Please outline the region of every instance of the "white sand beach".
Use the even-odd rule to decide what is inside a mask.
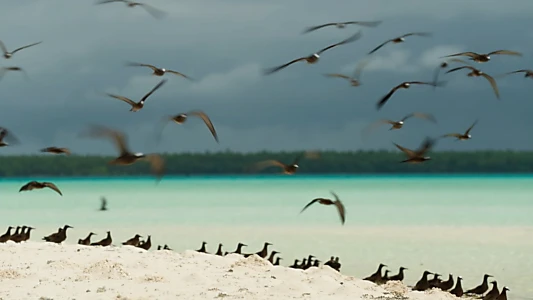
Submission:
[[[145,299],[185,299],[189,300],[200,299],[315,299],[319,300],[334,299],[401,299],[405,297],[412,299],[453,299],[457,297],[441,291],[413,292],[397,281],[381,286],[339,273],[329,267],[311,268],[304,271],[273,265],[255,255],[247,258],[234,254],[223,257],[191,251],[180,252],[168,251],[147,251],[129,246],[117,247],[92,247],[67,244],[60,245],[37,242],[27,242],[19,244],[9,242],[0,246],[0,256],[2,260],[0,267],[0,299],[6,300],[29,299],[89,299],[93,300],[102,299],[140,300]]]

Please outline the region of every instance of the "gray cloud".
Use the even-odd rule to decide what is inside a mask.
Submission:
[[[495,75],[532,65],[531,21],[528,12],[533,10],[533,2],[526,0],[509,3],[498,1],[484,1],[482,7],[475,1],[454,2],[414,0],[401,2],[340,0],[333,3],[315,0],[271,1],[218,0],[150,1],[151,5],[167,12],[167,18],[155,20],[141,8],[131,9],[120,3],[97,5],[92,1],[23,1],[2,3],[0,38],[10,50],[43,39],[43,44],[19,52],[12,59],[1,61],[3,66],[16,65],[27,69],[30,81],[15,73],[8,74],[0,81],[1,125],[12,129],[22,142],[20,146],[2,149],[3,153],[30,153],[49,145],[67,146],[82,153],[112,153],[111,143],[80,139],[78,135],[88,123],[104,124],[127,131],[135,151],[209,151],[230,149],[240,151],[295,149],[309,148],[348,150],[384,148],[391,149],[392,141],[415,148],[424,136],[466,129],[475,118],[481,121],[473,131],[474,139],[466,143],[440,142],[439,149],[527,149],[533,147],[533,140],[519,138],[533,129],[528,113],[533,107],[529,98],[532,82],[518,75],[497,79],[503,100],[497,101],[484,78],[468,78],[461,72],[441,76],[448,82],[446,88],[433,89],[420,87],[399,91],[381,111],[375,111],[375,102],[393,86],[405,80],[430,80],[442,55],[465,50],[484,52],[506,48],[524,52],[523,58],[500,56],[479,67],[490,74]],[[148,63],[185,73],[198,80],[192,82],[168,74],[169,82],[152,96],[140,112],[131,113],[125,103],[106,97],[105,92],[117,93],[138,100],[162,78],[150,76],[150,69],[124,66],[127,61]],[[362,74],[363,85],[356,88],[341,80],[323,78],[322,74],[336,72],[349,74],[373,47],[390,38],[412,31],[428,31],[434,34],[431,38],[412,37],[402,44],[388,45],[378,51]],[[165,115],[189,111],[200,108],[210,115],[220,135],[221,145],[216,144],[201,121],[192,119],[183,125],[168,124],[159,147],[152,143],[158,122]],[[412,119],[402,131],[390,132],[384,127],[366,139],[361,139],[361,130],[379,118],[399,118],[414,110],[434,113],[440,123],[435,125]],[[262,69],[281,64],[341,40],[360,29],[364,32],[360,41],[325,52],[317,65],[298,63],[270,76],[262,76]],[[304,27],[326,22],[352,20],[384,20],[377,28],[351,27],[344,29],[328,28],[302,35]]]

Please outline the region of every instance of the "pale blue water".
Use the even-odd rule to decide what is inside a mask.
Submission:
[[[533,292],[533,286],[526,279],[533,279],[533,176],[496,176],[311,176],[221,177],[194,177],[166,178],[157,186],[152,178],[134,179],[41,179],[56,183],[63,192],[63,198],[49,189],[18,193],[18,189],[29,180],[13,179],[0,181],[0,226],[26,224],[39,228],[32,239],[37,240],[67,223],[75,227],[69,234],[68,242],[73,243],[93,230],[103,236],[106,230],[110,229],[117,244],[136,233],[153,235],[155,245],[166,243],[177,250],[198,248],[205,239],[213,252],[221,241],[227,251],[232,251],[238,241],[247,242],[251,251],[258,251],[264,241],[273,242],[275,250],[280,250],[288,265],[296,258],[312,254],[326,260],[331,255],[339,255],[343,264],[343,272],[360,277],[371,274],[379,262],[386,262],[394,273],[401,264],[410,268],[407,281],[413,284],[425,268],[445,275],[449,272],[464,276],[466,288],[478,284],[483,273],[487,272],[495,275],[501,286],[506,285],[520,298]],[[317,205],[300,214],[302,207],[315,197],[331,197],[329,190],[334,190],[343,201],[347,212],[346,226],[341,226],[335,208]],[[98,212],[100,196],[107,196],[110,211]]]

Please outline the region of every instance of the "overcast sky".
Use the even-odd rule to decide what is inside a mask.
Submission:
[[[149,4],[168,13],[164,19],[155,19],[141,7],[129,8],[122,3],[98,5],[92,0],[20,0],[2,2],[0,12],[0,38],[10,50],[42,40],[42,44],[18,52],[9,60],[2,58],[0,66],[20,66],[26,70],[29,80],[16,71],[6,74],[0,82],[0,125],[12,130],[22,144],[1,149],[3,153],[33,153],[45,146],[69,147],[77,153],[114,153],[113,145],[106,141],[81,139],[77,136],[89,124],[101,124],[127,132],[132,151],[139,152],[219,151],[229,149],[236,151],[315,149],[355,150],[362,149],[393,149],[392,141],[410,148],[416,148],[424,137],[465,130],[478,118],[480,123],[472,130],[473,140],[459,143],[442,139],[436,149],[532,149],[533,80],[520,74],[497,79],[501,94],[498,101],[486,79],[466,77],[466,70],[441,76],[447,87],[435,89],[422,86],[400,91],[378,112],[375,103],[394,86],[404,81],[417,80],[430,81],[441,56],[461,51],[489,52],[501,49],[521,51],[524,57],[494,55],[489,63],[474,65],[492,76],[523,68],[533,69],[532,51],[533,47],[533,0],[516,0],[511,3],[495,0],[435,1],[273,0],[150,0]],[[138,100],[163,78],[153,76],[148,68],[124,66],[128,61],[152,64],[185,73],[197,80],[192,82],[168,73],[168,82],[150,97],[141,111],[132,113],[126,103],[107,97],[104,93],[114,93]],[[410,32],[432,32],[432,37],[408,37],[405,43],[387,45],[378,51],[364,70],[361,87],[352,87],[343,79],[323,77],[325,73],[352,73],[355,65],[366,57],[366,53],[385,40]],[[160,145],[154,145],[154,134],[162,116],[194,110],[203,110],[210,116],[219,134],[220,144],[216,143],[200,119],[190,119],[183,125],[167,124]],[[268,76],[261,75],[263,70],[315,52],[328,45],[340,41],[360,30],[363,35],[359,41],[324,52],[317,64],[311,65],[301,62]],[[389,131],[386,124],[363,139],[361,132],[369,124],[382,118],[399,119],[413,111],[433,113],[439,124],[416,119],[409,120],[401,131]],[[382,24],[374,28],[351,25],[343,29],[330,27],[302,35],[303,28],[324,23],[351,20],[367,21],[382,20]]]

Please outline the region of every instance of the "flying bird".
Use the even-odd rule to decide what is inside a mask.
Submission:
[[[11,144],[18,144],[19,142],[19,140],[8,130],[6,128],[0,127],[0,147],[3,147],[8,146]]]
[[[109,138],[115,145],[119,152],[119,156],[108,162],[108,164],[115,165],[130,165],[138,161],[143,160],[147,161],[150,163],[152,171],[157,177],[158,181],[162,178],[164,171],[164,162],[161,156],[157,154],[152,154],[134,153],[129,150],[127,144],[127,140],[125,134],[121,132],[101,126],[92,126],[87,133],[82,134],[82,136],[97,138]]]
[[[310,202],[302,209],[300,213],[301,213],[313,204],[318,202],[319,204],[326,205],[335,205],[338,211],[342,223],[344,226],[345,220],[345,210],[344,206],[337,195],[332,190],[331,193],[334,197],[335,201],[325,198],[316,198],[314,199]]]
[[[0,70],[0,81],[6,73],[12,71],[17,71],[22,73],[26,79],[30,79],[25,71],[25,70],[20,67],[12,66],[8,67],[1,67]]]
[[[384,104],[391,98],[394,93],[400,89],[406,89],[410,88],[410,86],[415,84],[418,85],[442,86],[446,83],[442,82],[438,83],[431,82],[411,81],[407,81],[409,82],[404,82],[394,87],[394,88],[389,91],[390,92],[381,98],[381,99],[377,104],[377,110],[381,109]]]
[[[30,191],[36,189],[50,188],[62,196],[62,193],[56,185],[50,182],[43,182],[31,181],[19,188],[19,192],[24,191]]]
[[[183,113],[172,116],[167,117],[162,121],[166,122],[163,125],[163,126],[159,132],[159,136],[158,141],[160,138],[165,125],[170,121],[172,121],[178,124],[182,124],[187,120],[189,116],[194,116],[199,118],[203,120],[203,121],[210,131],[217,143],[219,142],[217,133],[216,132],[215,128],[207,114],[206,115],[203,111],[197,110],[195,111],[191,111],[187,113]]]
[[[519,73],[524,73],[526,78],[529,77],[533,78],[533,70],[526,69],[522,69],[522,70],[513,71],[505,74],[507,75]]]
[[[438,78],[440,74],[441,69],[445,69],[448,68],[451,63],[454,62],[463,63],[461,64],[469,65],[469,63],[463,60],[455,58],[453,58],[443,62],[435,69],[434,74],[434,78],[433,82],[436,83],[438,82]],[[434,90],[436,87],[435,85]]]
[[[316,26],[309,27],[305,29],[302,33],[303,34],[311,32],[325,27],[334,26],[337,28],[342,29],[346,27],[346,25],[357,25],[369,27],[375,27],[382,23],[382,21],[350,21],[346,22],[340,22],[328,23]]]
[[[18,48],[10,52],[7,49],[5,45],[1,40],[0,43],[0,47],[3,52],[3,54],[4,58],[8,59],[12,57],[15,53],[19,51],[42,43],[42,41],[28,45]]]
[[[266,75],[271,74],[285,68],[290,65],[297,62],[301,61],[305,61],[310,64],[312,64],[316,63],[319,59],[320,55],[327,50],[331,49],[337,46],[353,42],[359,39],[362,35],[361,31],[360,31],[348,38],[338,43],[334,44],[322,49],[319,51],[311,55],[306,57],[302,57],[292,60],[292,61],[277,67],[271,68],[264,71],[265,76]]]
[[[306,151],[297,157],[295,159],[291,164],[285,164],[277,160],[267,160],[259,162],[254,166],[254,171],[258,171],[271,166],[276,166],[282,168],[283,174],[292,175],[297,171],[299,167],[298,163],[302,158],[315,159],[319,157],[319,153],[317,152]]]
[[[443,57],[468,56],[470,60],[480,63],[488,62],[491,58],[490,56],[493,55],[506,55],[521,56],[523,55],[519,52],[507,50],[498,50],[485,54],[481,54],[473,52],[463,52],[450,55],[446,56]]]
[[[107,211],[107,199],[104,197],[102,197],[100,198],[101,202],[100,209],[98,210],[103,211]]]
[[[393,143],[396,147],[407,155],[407,159],[400,162],[405,163],[410,163],[412,164],[421,163],[431,159],[431,157],[427,156],[425,156],[427,152],[431,150],[431,149],[434,145],[436,141],[434,139],[426,138],[420,147],[416,150],[411,150],[407,148],[401,146],[395,143]]]
[[[472,135],[471,137],[470,132],[477,123],[479,121],[477,120],[473,122],[473,123],[463,134],[459,133],[451,133],[443,135],[442,137],[454,137],[458,140],[467,140],[472,138]]]
[[[41,149],[40,152],[46,153],[59,154],[63,154],[70,155],[71,153],[69,149],[67,148],[52,147],[54,146],[50,147],[49,147]]]
[[[401,129],[403,126],[405,121],[410,118],[414,117],[427,120],[436,123],[436,120],[433,115],[424,113],[414,112],[407,115],[400,120],[396,120],[384,119],[378,121],[372,124],[364,131],[366,132],[370,130],[374,129],[379,126],[384,124],[388,124],[393,125],[388,129],[390,130],[394,130]]]
[[[148,93],[138,102],[134,102],[134,101],[126,97],[111,94],[107,94],[108,96],[125,102],[132,106],[131,107],[130,111],[135,112],[140,110],[144,107],[144,103],[148,97],[163,85],[167,80],[168,79],[164,79],[160,82]]]
[[[498,88],[495,79],[491,76],[471,66],[462,66],[450,70],[445,73],[449,73],[464,69],[468,69],[472,71],[467,74],[468,77],[477,77],[481,76],[485,78],[491,85],[497,98],[499,99],[500,97]]]
[[[127,66],[136,66],[147,67],[153,70],[152,76],[153,75],[158,76],[162,76],[166,73],[169,73],[181,76],[187,79],[192,80],[190,77],[182,73],[175,71],[162,68],[159,68],[153,65],[148,64],[136,63],[132,62],[127,64],[129,65]]]
[[[360,86],[361,84],[361,73],[365,66],[368,64],[369,60],[364,60],[357,65],[355,70],[353,76],[350,76],[336,73],[324,74],[324,76],[329,77],[333,77],[345,79],[349,81],[352,87],[353,86]]]
[[[133,8],[134,7],[139,6],[143,7],[146,11],[154,17],[154,18],[159,19],[165,16],[167,14],[166,13],[149,5],[143,3],[126,0],[105,0],[97,2],[97,4],[102,4],[116,2],[120,2],[124,3],[129,7]]]
[[[406,37],[411,36],[418,36],[427,37],[432,35],[430,33],[422,32],[416,32],[414,33],[408,33],[403,35],[386,41],[381,44],[368,53],[369,55],[372,54],[381,48],[385,45],[389,43],[395,43],[395,44],[404,42]]]

